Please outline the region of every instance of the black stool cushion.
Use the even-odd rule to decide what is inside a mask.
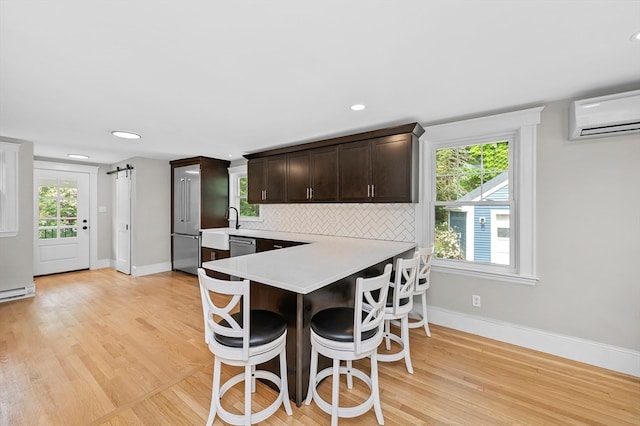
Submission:
[[[277,313],[265,310],[250,310],[250,337],[249,346],[252,347],[263,345],[272,342],[282,335],[286,331],[287,327],[286,321]],[[242,347],[242,338],[224,336],[218,334],[214,334],[215,340],[223,345],[231,347]],[[231,315],[242,327],[242,314],[239,312]],[[223,320],[219,323],[224,326],[230,326],[226,320]]]
[[[312,317],[311,324],[311,328],[315,333],[324,338],[340,342],[353,342],[354,324],[354,309],[349,307],[336,307],[326,309],[317,313]],[[374,336],[377,330],[373,329],[362,333],[362,341],[366,340]],[[362,317],[365,318],[367,313],[362,311]]]

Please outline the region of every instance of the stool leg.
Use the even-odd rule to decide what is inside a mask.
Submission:
[[[209,416],[207,422],[207,426],[211,426],[213,423],[216,415],[217,407],[218,402],[220,397],[219,397],[221,365],[217,357],[215,357],[214,364],[213,374],[212,389],[212,393],[210,409]]]
[[[245,379],[244,377],[245,385],[245,394],[244,407],[245,413],[244,411],[245,425],[247,426],[251,426],[251,401],[252,391],[251,393],[252,385],[252,366],[247,365],[245,368]]]
[[[385,320],[384,323],[385,344],[386,350],[391,350],[390,337],[389,339],[390,331],[390,320]]]
[[[316,384],[317,365],[318,359],[318,354],[315,348],[312,347],[311,359],[310,364],[310,370],[308,391],[307,396],[305,402],[306,405],[310,405],[313,398],[313,392],[315,388]]]
[[[333,372],[332,395],[332,401],[331,426],[337,426],[338,422],[339,398],[339,378],[340,360],[334,358],[333,363]]]
[[[384,420],[382,412],[379,391],[378,373],[377,358],[377,351],[372,353],[370,357],[371,363],[371,376],[372,382],[371,391],[374,392],[374,410],[379,424],[384,426]]]
[[[292,410],[289,397],[288,386],[288,382],[286,358],[286,348],[285,346],[280,354],[280,364],[281,386],[281,392],[286,413],[290,416],[292,415]]]
[[[426,334],[429,338],[431,335],[428,323],[427,314],[427,307],[426,292],[423,292],[421,297],[422,301],[422,317]]]
[[[349,389],[352,389],[353,387],[353,380],[351,372],[352,368],[352,362],[351,360],[347,360],[346,362],[347,374],[347,385]]]
[[[401,339],[403,344],[403,348],[406,366],[409,373],[413,374],[413,370],[410,355],[409,334],[408,319],[408,315],[405,315],[401,321],[402,332],[401,333]]]

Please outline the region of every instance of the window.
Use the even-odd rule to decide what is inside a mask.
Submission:
[[[236,166],[229,168],[230,186],[230,206],[237,208],[240,216],[240,220],[247,221],[262,221],[260,205],[258,204],[249,204],[247,200],[248,189],[247,166]]]
[[[0,141],[0,237],[9,237],[16,236],[18,232],[18,160],[19,144]]]
[[[435,242],[434,269],[467,275],[482,276],[528,284],[535,284],[535,179],[536,125],[540,122],[541,107],[528,110],[428,127],[425,134],[424,167],[425,200],[421,215],[425,224],[424,241]]]
[[[39,211],[38,222],[38,239],[72,238],[77,237],[78,215],[77,216],[78,204],[78,187],[76,179],[63,179],[46,177],[40,179],[38,183],[38,207]]]

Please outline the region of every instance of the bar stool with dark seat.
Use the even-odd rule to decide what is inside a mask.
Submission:
[[[210,410],[207,425],[212,425],[216,415],[229,424],[238,425],[248,425],[257,423],[268,418],[283,404],[288,415],[292,414],[289,398],[287,378],[286,349],[287,323],[279,314],[264,310],[250,310],[250,281],[225,281],[212,278],[206,275],[205,270],[199,267],[198,271],[205,326],[205,340],[214,356],[212,396]],[[256,378],[270,381],[280,390],[277,398],[267,407],[255,413],[251,413],[251,401]],[[221,400],[225,393],[236,384],[244,381],[244,414],[234,414],[222,407]],[[244,372],[234,376],[221,385],[221,367],[223,363],[228,365],[244,367]],[[280,377],[269,371],[255,369],[257,365],[270,360],[280,356]],[[223,303],[217,303],[212,300],[210,292],[220,296],[220,300],[224,299]]]
[[[391,350],[391,340],[400,345],[400,350],[393,353],[381,353],[377,355],[380,362],[392,362],[404,358],[407,369],[409,373],[413,374],[413,370],[410,355],[408,318],[409,314],[413,307],[413,296],[420,259],[419,253],[415,252],[413,257],[409,259],[398,258],[396,262],[395,277],[394,281],[390,282],[386,305],[384,313],[384,335],[385,345],[387,350]],[[401,332],[400,336],[391,333],[390,327],[391,322],[399,322]]]
[[[316,313],[311,320],[311,340],[312,348],[308,394],[305,402],[308,406],[313,399],[320,409],[331,415],[331,426],[337,425],[338,417],[349,418],[364,414],[373,406],[379,424],[384,424],[379,393],[377,358],[377,349],[383,338],[383,311],[385,305],[392,265],[388,263],[385,267],[383,274],[372,278],[356,278],[355,307],[333,307]],[[340,374],[346,374],[348,389],[353,387],[352,375],[359,378],[370,388],[370,395],[364,402],[356,406],[339,407],[339,382]],[[332,375],[332,403],[327,402],[318,395],[317,386],[323,379]],[[370,357],[370,375],[352,366],[352,361]],[[333,360],[332,366],[317,372],[319,353]],[[369,311],[364,310],[365,303],[369,306]],[[345,361],[345,366],[341,366],[341,361]]]
[[[426,293],[430,286],[430,281],[431,263],[434,252],[434,245],[430,245],[429,247],[421,247],[416,249],[420,257],[420,264],[417,275],[414,296],[418,296],[420,299],[421,317],[417,320],[408,322],[408,328],[415,328],[424,327],[426,335],[430,337],[431,335],[428,323],[427,310],[427,304]],[[411,320],[411,315],[408,316]]]

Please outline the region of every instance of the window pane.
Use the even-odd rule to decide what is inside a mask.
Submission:
[[[457,205],[455,206],[437,206],[434,211],[435,217],[435,254],[437,258],[464,260],[473,262],[510,265],[510,234],[509,207],[504,205]]]
[[[39,197],[49,197],[56,198],[58,193],[57,188],[58,183],[56,178],[41,178],[38,185],[39,189]]]
[[[509,158],[509,149],[508,142],[493,142],[489,143],[436,150],[436,201],[468,201],[491,200],[497,184],[508,180]]]
[[[54,218],[58,216],[57,205],[57,199],[39,199],[39,218]]]
[[[57,230],[58,229],[55,228],[51,229],[39,229],[38,234],[39,232],[39,239],[53,239],[57,238]]]
[[[260,209],[260,204],[249,204],[246,199],[242,198],[240,200],[240,217],[259,217]]]
[[[77,200],[75,199],[60,200],[60,217],[67,218],[77,218]]]
[[[241,197],[245,197],[246,199],[247,193],[248,183],[248,179],[245,175],[244,177],[240,177],[238,180],[238,184],[239,196]]]
[[[60,238],[67,238],[76,237],[77,235],[77,228],[62,228],[61,226],[60,233]]]

